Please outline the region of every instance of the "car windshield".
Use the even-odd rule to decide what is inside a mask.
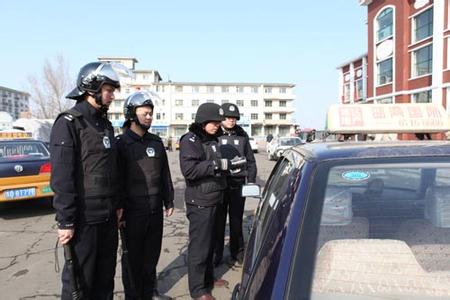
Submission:
[[[301,140],[298,138],[291,138],[287,139],[280,139],[280,145],[283,146],[293,146],[301,144]]]
[[[450,293],[450,163],[433,163],[407,164],[403,163],[339,166],[330,169],[323,204],[315,260],[315,268],[312,285],[312,299],[449,299]]]
[[[45,146],[42,143],[30,141],[30,142],[0,142],[0,161],[23,160],[37,158],[37,157],[44,158],[42,157],[49,158],[49,153]]]

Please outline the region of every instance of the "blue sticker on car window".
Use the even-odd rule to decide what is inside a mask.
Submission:
[[[361,171],[348,171],[343,173],[342,172],[342,177],[347,180],[354,181],[360,181],[367,180],[370,176],[371,175],[367,172]]]

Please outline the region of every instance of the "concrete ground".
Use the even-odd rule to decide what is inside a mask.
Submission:
[[[60,273],[55,272],[55,268],[58,264],[55,258],[56,228],[54,220],[54,212],[45,201],[30,201],[0,205],[0,299],[60,299]],[[164,221],[164,234],[161,257],[158,266],[158,283],[160,292],[177,299],[190,299],[187,281],[187,262],[188,221],[185,215],[183,197],[185,185],[179,169],[178,158],[178,151],[168,153],[172,177],[176,191],[175,200],[175,214]],[[213,294],[217,299],[230,299],[233,288],[240,280],[241,268],[225,263],[215,270],[216,276],[220,276],[230,282],[230,287],[214,289]],[[263,185],[269,175],[274,163],[267,160],[263,147],[261,153],[256,154],[258,169],[258,183]],[[258,200],[249,198],[246,202],[244,221],[244,234],[247,239],[249,226]],[[119,256],[116,270],[115,285],[115,299],[123,299],[123,287],[121,281],[120,256]],[[64,260],[61,247],[58,247],[59,267],[62,268]],[[228,252],[223,259],[227,262]],[[228,231],[225,238],[228,245]]]

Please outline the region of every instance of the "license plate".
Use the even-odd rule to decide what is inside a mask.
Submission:
[[[35,188],[23,188],[25,189],[20,189],[6,190],[4,193],[6,199],[11,199],[27,197],[32,197],[36,196],[36,193]]]

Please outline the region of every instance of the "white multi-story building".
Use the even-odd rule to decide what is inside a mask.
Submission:
[[[294,84],[274,83],[249,83],[227,82],[181,82],[163,81],[158,71],[152,70],[135,70],[136,59],[124,57],[100,57],[99,61],[109,61],[118,62],[128,67],[134,74],[134,78],[125,79],[123,86],[109,110],[110,119],[116,128],[120,128],[124,120],[123,111],[124,99],[131,93],[137,90],[149,90],[157,93],[160,99],[155,104],[152,132],[156,132],[161,136],[170,136],[175,137],[180,136],[187,132],[189,126],[194,120],[197,109],[200,104],[208,102],[213,102],[218,104],[233,103],[239,107],[241,117],[239,123],[250,135],[263,137],[270,133],[276,136],[286,136],[294,133]]]
[[[21,112],[29,112],[29,99],[30,95],[28,93],[11,89],[6,87],[0,86],[0,111],[4,111],[9,113],[14,119],[18,119]]]

